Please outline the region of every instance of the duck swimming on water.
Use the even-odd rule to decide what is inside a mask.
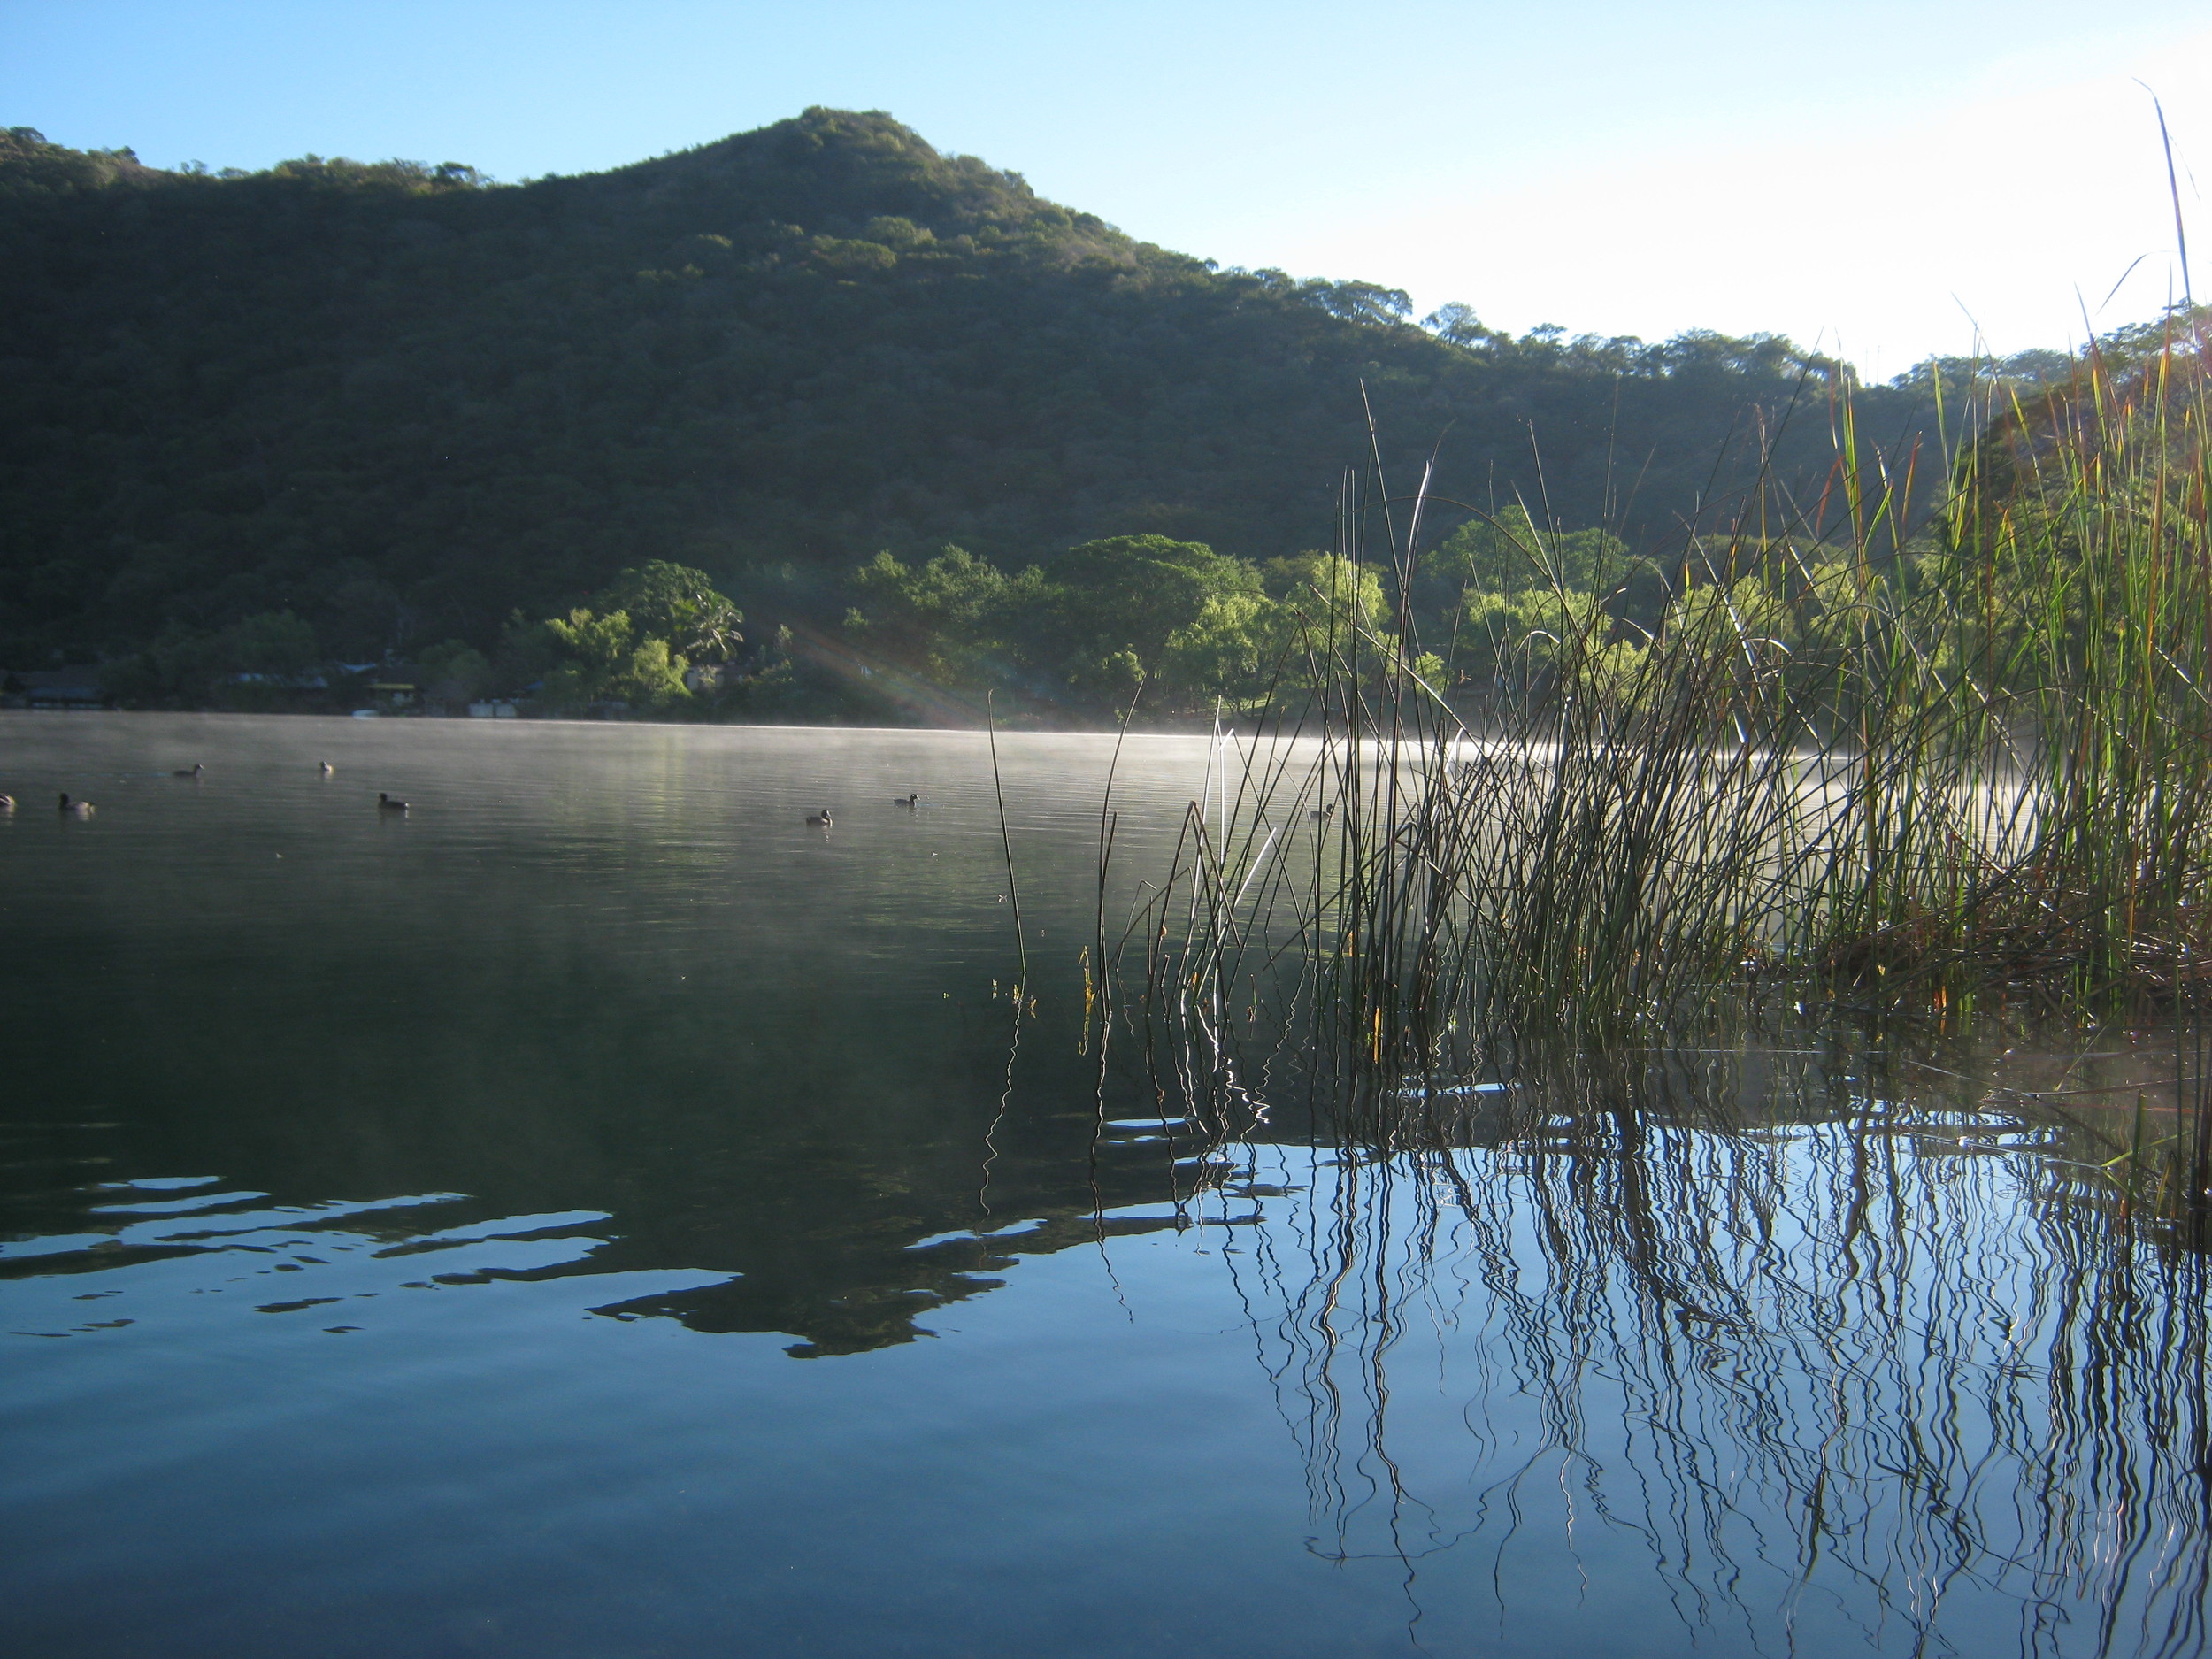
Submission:
[[[918,793],[914,793],[903,797],[893,797],[891,802],[894,805],[911,810],[918,806]]]
[[[178,769],[173,772],[172,775],[180,778],[198,778],[205,770],[204,764],[196,763],[188,769]]]
[[[60,794],[58,799],[58,811],[65,816],[87,818],[96,811],[93,803],[81,800],[74,800],[65,792]]]
[[[391,798],[387,793],[380,792],[378,801],[380,810],[403,813],[410,811],[410,803]]]
[[[326,760],[319,763],[320,775],[326,777],[334,775],[335,769],[334,765]]]
[[[810,826],[828,828],[833,826],[832,811],[826,805],[818,813],[807,815],[806,823]]]
[[[0,795],[0,815],[11,814],[14,811],[16,803],[12,796]]]

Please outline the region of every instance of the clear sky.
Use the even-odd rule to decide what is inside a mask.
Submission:
[[[974,153],[1141,237],[1223,262],[1402,286],[1423,311],[1456,298],[1493,325],[1660,337],[1690,326],[1786,332],[1890,374],[1927,352],[2053,345],[2153,312],[2179,284],[2171,204],[2147,81],[2165,102],[2193,230],[2212,178],[2212,0],[1854,0],[1843,3],[1379,0],[1360,4],[1229,1],[638,0],[594,5],[551,0],[0,0],[0,119],[76,147],[132,146],[150,164],[257,167],[300,153],[470,162],[504,180],[605,168],[753,127],[816,104],[890,111],[942,150]],[[2212,295],[2212,219],[2205,222],[2194,275]]]

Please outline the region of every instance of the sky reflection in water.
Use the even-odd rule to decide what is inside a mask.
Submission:
[[[2085,1201],[2062,1128],[1983,1109],[1976,1085],[1870,1082],[1833,1056],[1678,1062],[1611,1101],[1594,1141],[1503,1102],[1455,1149],[1384,1160],[1310,1143],[1284,1109],[1266,1141],[1211,1145],[1076,1048],[1102,743],[1078,738],[1002,743],[1040,1009],[1009,1068],[1013,956],[987,755],[971,736],[173,718],[0,718],[0,787],[33,804],[65,787],[100,803],[87,824],[26,805],[0,831],[10,1061],[0,1153],[0,1633],[36,1653],[872,1654],[2196,1653],[2204,1644],[2208,1453],[2202,1269]],[[1125,754],[1121,866],[1133,876],[1199,782],[1204,744],[1156,743]],[[404,822],[373,811],[379,787],[417,803]]]

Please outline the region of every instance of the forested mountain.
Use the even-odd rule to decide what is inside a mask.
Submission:
[[[1778,451],[1786,467],[1816,477],[1832,456],[1823,371],[1786,340],[1691,334],[1663,344],[1492,333],[1459,307],[1417,325],[1393,290],[1228,270],[1138,242],[972,157],[943,156],[888,116],[818,110],[743,135],[603,174],[491,185],[465,166],[301,159],[257,173],[153,171],[127,152],[73,152],[19,127],[0,141],[0,665],[116,656],[289,611],[327,657],[365,659],[457,637],[492,651],[511,611],[550,616],[656,559],[703,570],[752,615],[833,626],[852,597],[851,575],[882,549],[912,564],[950,541],[1010,573],[1101,536],[1162,535],[1257,562],[1331,543],[1341,478],[1366,465],[1365,388],[1394,484],[1408,488],[1433,447],[1440,493],[1479,507],[1525,498],[1540,516],[1657,545],[1746,468],[1757,427],[1799,404]],[[1859,419],[1886,441],[1921,419],[1919,395],[1902,386],[1865,393]]]

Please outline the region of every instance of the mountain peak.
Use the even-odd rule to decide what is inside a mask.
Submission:
[[[908,219],[942,235],[1028,219],[1041,211],[1065,212],[1038,197],[1019,174],[996,169],[973,156],[947,156],[889,113],[812,106],[799,115],[673,154],[591,176],[614,188],[643,184],[651,191],[697,196],[718,193],[743,205],[749,217],[790,220],[813,228],[888,216]]]

